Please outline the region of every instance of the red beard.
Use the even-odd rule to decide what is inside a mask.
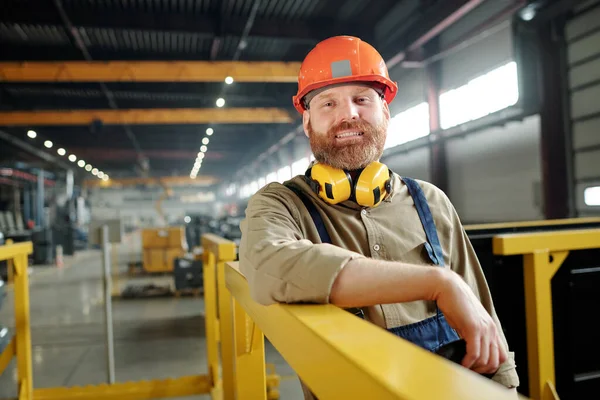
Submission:
[[[331,128],[326,134],[314,131],[309,121],[308,128],[310,145],[316,160],[321,163],[340,169],[347,170],[355,170],[363,168],[370,164],[371,162],[379,160],[383,152],[387,135],[388,121],[385,118],[379,126],[373,126],[365,121],[359,121],[343,122],[336,126]],[[348,130],[362,132],[362,139],[359,143],[337,144],[335,136],[340,132]]]

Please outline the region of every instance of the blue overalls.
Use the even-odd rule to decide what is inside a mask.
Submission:
[[[443,314],[436,305],[436,315],[421,321],[409,325],[388,329],[392,333],[430,351],[434,352],[446,344],[460,339],[457,333],[448,324]],[[444,266],[443,253],[433,218],[425,196],[419,184],[411,178],[401,177],[407,186],[426,234],[427,240],[424,244],[431,262],[435,265]],[[295,188],[287,186],[300,197],[312,217],[322,242],[331,244],[331,240],[326,230],[321,216],[312,202],[301,192]],[[357,315],[364,318],[364,314],[361,309]]]

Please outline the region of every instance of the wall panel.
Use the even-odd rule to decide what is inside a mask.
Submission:
[[[447,142],[450,197],[464,223],[478,223],[543,219],[543,212],[541,203],[540,180],[541,174],[539,145],[540,141],[540,118],[536,115],[519,122],[510,122],[506,126],[487,129]]]
[[[580,8],[583,12],[566,23],[565,34],[567,41],[567,60],[569,72],[571,134],[573,153],[573,174],[575,189],[575,208],[579,216],[600,214],[600,206],[586,206],[584,200],[584,191],[586,187],[598,185],[594,181],[600,181],[600,125],[600,61],[600,3],[588,2],[586,5],[587,9]]]

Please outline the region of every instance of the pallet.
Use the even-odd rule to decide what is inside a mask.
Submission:
[[[202,297],[200,296],[203,295],[203,289],[201,288],[189,288],[187,289],[175,290],[174,293],[175,297],[178,298],[182,296]]]

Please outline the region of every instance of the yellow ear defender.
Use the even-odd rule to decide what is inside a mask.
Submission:
[[[385,197],[385,195],[391,191],[391,171],[383,164],[379,162],[373,162],[360,171],[355,183],[351,178],[350,174],[346,171],[322,164],[317,163],[306,171],[307,180],[312,189],[325,201],[330,204],[336,204],[350,199],[356,201],[359,205],[369,207],[376,207]]]

